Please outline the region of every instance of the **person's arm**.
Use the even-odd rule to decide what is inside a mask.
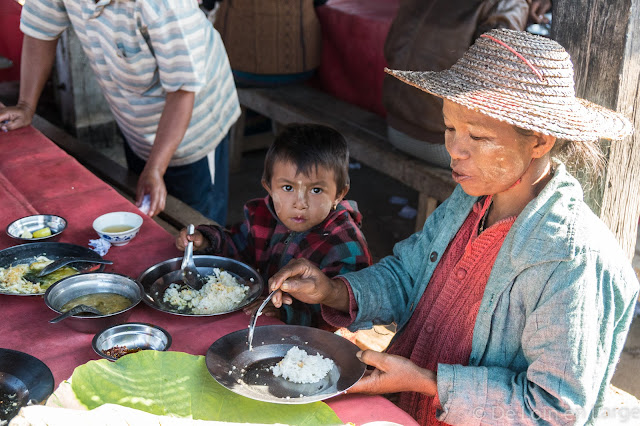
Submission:
[[[148,215],[152,217],[162,211],[165,207],[167,192],[163,177],[176,150],[184,137],[190,122],[194,104],[195,96],[194,92],[178,90],[179,91],[167,93],[165,105],[161,116],[153,146],[150,155],[138,180],[136,192],[136,205],[140,207],[145,194],[150,194],[150,206]]]
[[[21,61],[20,88],[19,101],[15,107],[8,107],[0,110],[0,123],[3,131],[14,130],[31,124],[39,98],[52,69],[56,53],[57,39],[51,40],[41,40],[24,34]]]
[[[314,304],[321,304],[347,313],[349,309],[349,293],[346,285],[341,279],[330,279],[312,263],[306,259],[294,259],[269,279],[269,291],[280,290],[272,297],[272,303],[278,308],[283,304],[292,304],[292,296],[305,303]]]

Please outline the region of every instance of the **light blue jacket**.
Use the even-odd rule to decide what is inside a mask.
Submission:
[[[594,422],[604,404],[604,396],[624,344],[638,295],[639,284],[628,259],[607,227],[595,216],[584,202],[581,186],[560,164],[551,180],[537,197],[528,204],[515,221],[500,250],[488,281],[474,328],[469,366],[439,364],[437,372],[438,393],[442,407],[439,419],[449,424],[582,424]],[[358,305],[357,317],[349,329],[369,328],[374,324],[397,323],[400,330],[408,322],[447,246],[478,199],[465,194],[459,185],[453,193],[427,220],[423,229],[395,246],[393,255],[368,268],[344,276],[350,284]]]

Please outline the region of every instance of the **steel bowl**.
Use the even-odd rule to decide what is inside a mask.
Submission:
[[[171,345],[172,339],[169,333],[164,329],[158,326],[146,323],[136,322],[131,322],[108,327],[95,335],[92,341],[92,346],[94,350],[99,356],[114,361],[118,359],[104,352],[116,346],[123,346],[130,350],[132,349],[166,351]]]
[[[54,240],[67,228],[67,221],[60,216],[47,214],[40,214],[24,217],[16,220],[9,224],[6,229],[6,233],[11,237],[18,240],[29,242],[33,242],[47,240]],[[31,233],[49,226],[52,235],[36,238],[30,238],[22,237],[23,232],[27,231]]]
[[[126,322],[130,316],[133,308],[142,300],[143,291],[142,287],[136,280],[120,274],[101,272],[99,273],[89,273],[76,275],[65,278],[55,283],[47,289],[44,296],[45,302],[48,307],[58,314],[62,314],[61,308],[68,302],[83,295],[99,293],[115,293],[127,297],[131,302],[130,306],[121,311],[106,315],[78,314],[60,321],[76,331],[87,333],[95,333],[108,327]]]
[[[152,266],[143,272],[138,278],[138,282],[143,286],[143,302],[155,309],[172,314],[187,316],[206,316],[221,315],[239,310],[256,300],[263,293],[264,285],[262,278],[255,269],[237,260],[218,256],[206,255],[194,255],[193,258],[198,272],[204,276],[212,275],[214,268],[219,268],[231,274],[240,282],[249,287],[248,294],[236,307],[228,311],[211,314],[195,314],[183,311],[163,301],[164,292],[173,283],[180,279],[180,273],[182,258],[180,257],[167,260]]]

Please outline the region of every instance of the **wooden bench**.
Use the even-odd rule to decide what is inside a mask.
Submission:
[[[36,114],[33,120],[32,125],[82,164],[93,173],[131,201],[135,199],[137,176],[115,161],[92,148],[90,144],[82,143],[61,129]],[[188,205],[171,195],[167,195],[165,210],[153,219],[174,235],[189,224],[216,223]]]
[[[348,141],[351,157],[368,166],[403,183],[416,190],[419,194],[416,222],[416,230],[421,229],[427,216],[445,199],[450,195],[456,185],[452,179],[450,171],[432,166],[394,148],[387,140],[387,126],[384,118],[338,99],[330,95],[305,85],[286,86],[263,88],[239,88],[238,93],[243,112],[248,108],[280,124],[298,123],[315,123],[329,125],[342,133]],[[237,168],[241,160],[244,135],[244,114],[233,129],[230,153],[232,169]]]

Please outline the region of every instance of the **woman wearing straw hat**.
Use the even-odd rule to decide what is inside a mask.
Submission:
[[[558,158],[567,153],[570,161],[589,165],[598,159],[597,138],[620,139],[631,132],[630,123],[621,115],[575,97],[571,60],[565,50],[552,40],[513,30],[493,30],[483,35],[450,70],[439,72],[387,71],[401,80],[444,99],[443,113],[453,177],[459,184],[450,197],[426,220],[423,230],[396,245],[392,254],[371,267],[330,280],[305,260],[292,261],[269,281],[271,289],[281,289],[273,298],[275,306],[291,302],[292,296],[306,303],[322,303],[324,319],[338,327],[347,326],[352,330],[396,322],[399,331],[385,354],[366,350],[358,354],[363,362],[376,368],[348,392],[399,393],[399,405],[423,424],[581,424],[595,422],[626,337],[639,287],[633,270],[609,229],[585,205],[580,185]]]

